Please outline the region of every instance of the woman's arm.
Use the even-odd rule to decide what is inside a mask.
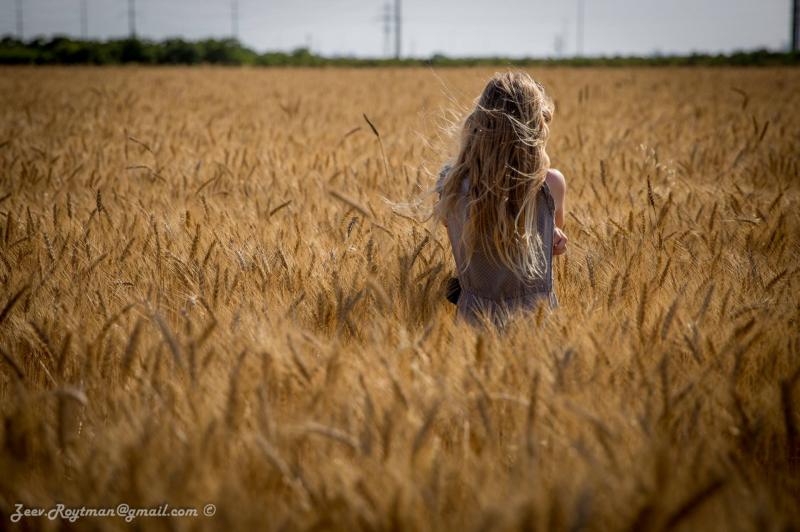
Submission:
[[[566,181],[562,173],[556,169],[550,169],[546,176],[546,180],[547,184],[555,203],[555,226],[563,230],[564,225],[565,209]]]
[[[554,199],[555,209],[554,217],[555,225],[553,243],[553,255],[560,255],[566,252],[567,241],[567,237],[563,231],[565,212],[565,206],[566,184],[565,179],[562,173],[556,169],[552,169],[547,172],[546,181],[550,192]]]

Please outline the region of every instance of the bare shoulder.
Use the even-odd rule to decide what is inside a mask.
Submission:
[[[549,169],[545,180],[552,194],[559,196],[563,196],[566,191],[566,181],[564,176],[558,169]]]

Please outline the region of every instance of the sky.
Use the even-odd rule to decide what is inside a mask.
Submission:
[[[579,4],[583,4],[584,31],[582,51],[584,55],[646,55],[657,53],[724,52],[753,48],[787,49],[789,41],[791,0],[402,0],[402,56],[424,57],[439,53],[451,56],[572,56],[578,53],[577,23]],[[291,50],[304,45],[323,55],[382,56],[393,52],[394,36],[388,48],[384,32],[384,16],[387,0],[134,0],[138,36],[157,40],[177,36],[189,39],[230,36],[232,32],[231,4],[238,1],[239,40],[256,51]],[[88,38],[116,38],[128,35],[128,0],[0,0],[0,35],[16,34],[17,2],[21,3],[24,38],[61,34],[81,37],[81,3],[86,3]]]

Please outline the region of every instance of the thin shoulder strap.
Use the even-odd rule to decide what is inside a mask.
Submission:
[[[438,194],[440,198],[443,192],[445,179],[446,179],[447,175],[452,167],[450,164],[445,164],[440,171],[438,178],[435,185],[435,189]]]
[[[551,214],[555,214],[555,204],[554,199],[548,185],[546,181],[542,182],[541,190],[544,195],[549,209]]]

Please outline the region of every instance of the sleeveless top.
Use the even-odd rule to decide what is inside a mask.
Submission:
[[[466,177],[461,185],[460,196],[453,209],[447,213],[447,229],[461,287],[461,294],[457,304],[459,317],[473,324],[480,323],[482,315],[486,315],[497,326],[503,325],[512,311],[522,309],[532,310],[542,299],[551,309],[558,305],[553,291],[552,268],[555,203],[545,181],[537,193],[536,203],[537,229],[541,238],[544,263],[543,274],[538,278],[522,280],[512,270],[495,261],[479,250],[475,250],[471,258],[467,257],[460,240],[468,214],[469,184]],[[445,165],[435,186],[441,198],[445,178],[451,167]]]

